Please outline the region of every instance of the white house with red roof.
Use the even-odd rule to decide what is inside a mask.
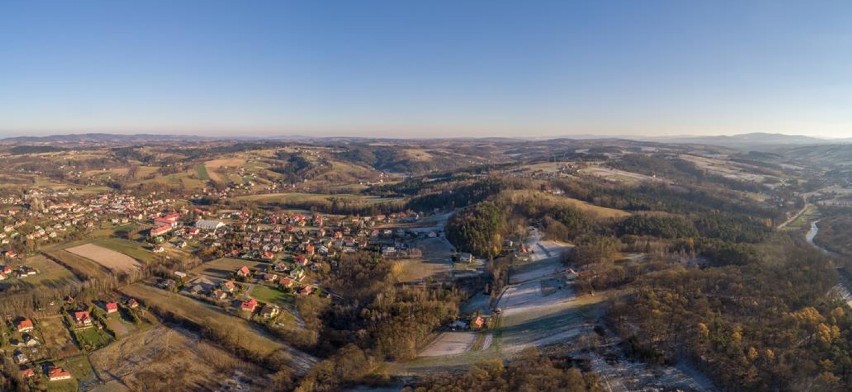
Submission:
[[[150,230],[150,237],[156,237],[161,236],[168,233],[173,230],[173,227],[169,226],[158,226],[151,229]]]
[[[248,267],[244,265],[239,269],[236,271],[236,275],[242,277],[249,277],[250,275],[250,271]]]
[[[73,315],[74,320],[78,327],[87,327],[92,326],[92,322],[91,317],[88,311],[76,311]]]
[[[109,302],[105,304],[105,309],[108,314],[114,313],[118,311],[119,310],[118,303],[116,302]]]
[[[17,323],[16,327],[19,333],[20,332],[29,332],[33,330],[34,326],[32,320],[28,319],[29,318],[24,318]]]
[[[67,380],[73,378],[70,372],[60,367],[52,367],[48,372],[48,377],[50,381],[54,381]]]

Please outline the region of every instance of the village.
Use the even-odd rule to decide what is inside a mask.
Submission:
[[[86,353],[94,352],[136,331],[152,327],[156,322],[147,308],[146,298],[136,298],[121,291],[89,290],[84,298],[58,294],[72,292],[121,276],[122,284],[135,283],[173,293],[219,309],[222,313],[285,332],[300,318],[292,300],[298,296],[318,296],[334,298],[335,294],[323,288],[320,281],[341,254],[367,250],[388,259],[416,259],[423,256],[417,241],[442,239],[443,220],[420,226],[421,214],[402,212],[369,216],[346,216],[287,210],[236,210],[197,205],[155,193],[142,196],[119,192],[86,195],[31,188],[21,196],[3,198],[3,264],[0,270],[3,292],[24,299],[19,306],[8,300],[2,305],[5,319],[0,350],[18,367],[20,379],[39,385],[72,385],[96,382],[91,366],[80,364]],[[56,294],[36,299],[30,310],[24,304],[31,300],[27,296],[47,283]],[[456,260],[472,262],[471,254],[455,255]],[[471,321],[481,326],[484,319],[475,315]]]

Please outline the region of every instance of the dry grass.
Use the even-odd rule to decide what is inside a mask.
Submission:
[[[63,320],[61,316],[53,316],[53,317],[37,319],[39,332],[40,331],[50,358],[59,359],[80,354],[80,351],[72,339],[68,330],[63,324]]]
[[[140,269],[140,264],[133,258],[110,249],[93,244],[84,244],[75,247],[67,248],[66,251],[79,256],[87,258],[115,272],[128,272]]]
[[[132,335],[92,354],[90,359],[103,378],[113,378],[109,390],[136,390],[220,390],[237,374],[242,374],[251,380],[263,380],[261,368],[239,359],[227,352],[184,331],[171,329],[162,326]],[[248,389],[262,389],[263,385],[244,385]]]
[[[240,167],[246,164],[246,159],[238,158],[229,158],[225,159],[219,159],[206,161],[204,165],[209,169],[213,168],[214,169],[225,167]]]
[[[267,263],[247,260],[228,258],[223,258],[205,263],[191,270],[192,273],[220,279],[227,279],[233,276],[237,269],[246,266],[253,271],[257,269],[260,266],[264,267],[268,265]]]
[[[35,286],[60,287],[68,284],[79,283],[80,281],[73,273],[66,268],[49,259],[43,255],[37,255],[26,259],[24,264],[33,267],[40,272],[36,275],[28,277],[21,280],[24,284]]]
[[[526,200],[539,200],[555,205],[566,205],[586,212],[600,219],[623,218],[631,215],[627,211],[598,206],[590,203],[573,198],[535,191],[522,190],[504,192],[503,196],[509,199],[514,203],[520,203]]]
[[[77,255],[64,250],[54,250],[56,251],[46,252],[45,255],[79,275],[89,278],[102,278],[108,276],[108,271],[101,265],[89,259]]]
[[[290,364],[291,368],[298,372],[305,372],[316,361],[313,357],[294,349],[277,339],[271,337],[264,331],[254,324],[246,320],[227,314],[220,308],[193,300],[187,297],[138,283],[124,287],[118,290],[126,295],[136,298],[146,306],[158,313],[167,313],[178,319],[187,321],[193,324],[207,328],[225,345],[235,346],[260,360],[278,358]]]

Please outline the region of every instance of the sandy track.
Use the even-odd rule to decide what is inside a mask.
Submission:
[[[425,357],[431,357],[453,355],[465,353],[471,349],[476,339],[476,334],[472,332],[447,332],[442,334],[418,355]]]

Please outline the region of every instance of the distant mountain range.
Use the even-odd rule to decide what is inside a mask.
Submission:
[[[0,144],[13,145],[21,145],[25,144],[40,145],[110,144],[180,142],[227,140],[279,140],[307,141],[313,139],[356,140],[374,140],[369,137],[322,137],[299,135],[268,136],[264,137],[238,136],[225,136],[213,137],[190,135],[134,134],[83,133],[45,136],[23,136],[0,139]],[[800,135],[789,135],[773,133],[749,133],[740,135],[722,136],[688,136],[650,137],[575,135],[563,137],[567,139],[583,140],[598,139],[621,139],[665,143],[714,145],[728,147],[783,146],[846,144],[852,143],[852,138],[840,139],[826,139]],[[507,141],[520,139],[508,138],[471,137],[463,139],[476,140]],[[563,138],[539,137],[531,140],[554,140]],[[422,140],[417,138],[412,140]]]
[[[790,135],[774,133],[749,133],[745,134],[726,136],[722,135],[718,136],[691,136],[647,138],[646,140],[668,143],[691,144],[703,144],[716,145],[728,147],[739,147],[764,145],[768,146],[772,145],[776,146],[781,145],[813,145],[836,144],[843,144],[852,143],[852,138],[842,139],[828,139],[799,135]]]
[[[0,139],[0,144],[69,144],[92,143],[145,143],[175,141],[187,141],[211,139],[211,138],[189,135],[167,135],[145,134],[118,134],[96,133],[87,133],[83,134],[73,134],[42,136],[23,136]]]

